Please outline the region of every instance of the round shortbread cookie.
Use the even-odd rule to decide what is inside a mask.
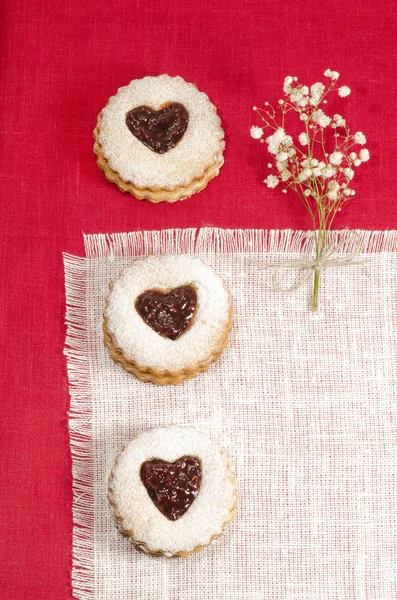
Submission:
[[[168,254],[157,256],[150,255],[133,261],[131,265],[124,269],[117,281],[111,285],[104,311],[104,341],[113,359],[142,380],[163,384],[178,383],[205,370],[219,357],[227,343],[231,324],[232,310],[229,294],[222,280],[213,269],[196,257],[181,254],[175,255]]]
[[[108,178],[123,190],[133,194],[138,189],[139,197],[159,202],[187,197],[205,187],[206,183],[217,174],[223,162],[224,134],[216,109],[205,93],[201,92],[192,84],[186,82],[180,77],[160,76],[133,80],[129,85],[120,88],[115,96],[111,97],[99,116],[97,126],[94,132],[95,142],[94,150],[98,157],[98,165]],[[157,199],[151,198],[154,191]]]
[[[225,451],[205,435],[191,428],[171,426],[147,431],[130,441],[118,456],[109,479],[109,497],[120,531],[131,539],[137,548],[147,553],[169,557],[176,556],[185,556],[203,549],[221,534],[234,514],[237,500],[236,478],[234,469]]]
[[[111,169],[106,160],[101,153],[99,145],[95,144],[94,148],[98,158],[97,162],[99,169],[104,172],[106,179],[111,182],[116,184],[120,190],[125,193],[129,193],[139,200],[146,200],[152,203],[158,203],[166,201],[171,203],[188,198],[194,194],[204,189],[210,181],[218,175],[221,167],[225,163],[222,155],[220,161],[210,166],[207,170],[202,178],[194,181],[186,187],[182,187],[169,191],[149,189],[139,189],[134,187],[131,183],[121,180],[116,172]]]

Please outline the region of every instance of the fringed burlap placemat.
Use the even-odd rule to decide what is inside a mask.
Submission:
[[[216,229],[189,230],[86,236],[86,259],[65,255],[68,330],[66,346],[71,398],[70,425],[74,485],[73,590],[77,599],[92,600],[396,600],[397,515],[397,232],[357,232],[361,241],[361,258],[370,258],[364,265],[328,270],[321,275],[320,309],[316,315],[310,311],[310,288],[306,284],[292,294],[284,295],[271,289],[271,272],[259,267],[303,257],[312,241],[310,233],[285,231],[228,231]],[[220,361],[196,379],[177,386],[161,387],[142,383],[111,362],[102,344],[101,315],[109,283],[132,258],[149,253],[180,252],[197,254],[226,280],[235,306],[235,321],[230,343]],[[146,556],[134,550],[116,530],[107,501],[107,478],[117,451],[142,429],[169,424],[191,425],[208,433],[225,447],[237,465],[240,498],[237,514],[228,532],[214,545],[191,558],[170,560]]]

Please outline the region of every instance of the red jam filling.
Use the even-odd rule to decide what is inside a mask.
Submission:
[[[199,493],[202,471],[200,462],[198,458],[191,456],[183,456],[172,463],[158,459],[147,461],[142,464],[140,473],[142,481],[146,488],[151,499],[155,505],[167,519],[174,521],[180,518],[188,509]]]
[[[165,293],[158,290],[148,290],[142,293],[137,299],[135,303],[135,307],[138,313],[149,326],[161,336],[174,340],[180,337],[191,325],[197,302],[197,295],[196,290],[192,287],[187,285],[181,286]]]
[[[173,102],[168,104],[160,110],[156,111],[147,106],[140,106],[129,111],[126,115],[126,124],[133,135],[154,152],[162,154],[176,146],[183,136],[188,126],[189,115],[185,107],[179,103]]]

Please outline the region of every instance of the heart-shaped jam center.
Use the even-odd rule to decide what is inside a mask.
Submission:
[[[183,456],[172,463],[159,459],[153,459],[142,464],[140,473],[142,481],[146,488],[151,499],[155,505],[167,519],[174,521],[180,518],[188,509],[199,493],[202,472],[201,463],[198,458],[191,456]]]
[[[126,124],[133,135],[154,152],[162,154],[175,147],[185,133],[188,123],[189,115],[185,107],[179,103],[174,102],[168,104],[161,109],[157,111],[147,106],[140,106],[129,111],[126,115]]]
[[[180,337],[191,325],[197,302],[197,296],[196,291],[193,287],[186,285],[174,289],[169,292],[164,292],[157,290],[148,290],[142,293],[137,299],[135,303],[136,310],[148,325],[161,336],[174,340]]]

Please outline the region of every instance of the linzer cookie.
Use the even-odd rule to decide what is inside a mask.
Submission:
[[[108,103],[99,115],[94,135],[95,141],[94,149],[99,167],[109,181],[114,182],[122,191],[130,193],[137,198],[156,203],[164,201],[171,202],[186,198],[203,189],[211,179],[217,175],[223,163],[224,133],[215,107],[206,95],[180,77],[161,76],[132,80],[128,86],[119,88],[117,94],[109,99]]]
[[[135,547],[147,553],[169,557],[176,556],[184,557],[201,550],[222,534],[235,512],[237,497],[235,471],[224,450],[202,433],[190,428],[172,426],[152,430],[142,433],[129,443],[118,456],[109,479],[109,500],[121,532],[130,538]]]
[[[219,358],[228,341],[228,335],[232,325],[232,310],[229,294],[222,280],[211,268],[196,257],[181,254],[175,255],[148,256],[136,260],[122,272],[118,280],[112,284],[105,304],[103,329],[105,343],[113,360],[143,381],[161,384],[176,384],[207,370],[212,362]]]

